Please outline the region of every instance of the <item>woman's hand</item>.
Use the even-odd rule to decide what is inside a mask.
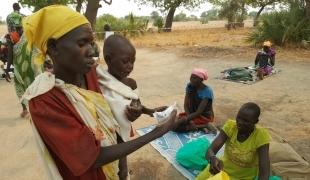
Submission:
[[[153,113],[157,112],[161,112],[167,109],[169,107],[167,106],[160,106],[162,107],[158,107],[153,109],[149,109],[145,107],[143,107],[144,109],[144,113],[152,117],[153,117]]]
[[[210,159],[210,170],[209,170],[211,174],[216,174],[220,172],[223,168],[223,162],[215,156],[212,156]]]

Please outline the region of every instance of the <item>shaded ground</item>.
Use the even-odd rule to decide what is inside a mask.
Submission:
[[[258,102],[262,109],[261,124],[272,128],[280,135],[286,138],[300,154],[310,161],[310,104],[310,78],[309,73],[310,63],[307,59],[296,57],[288,59],[280,55],[277,61],[277,65],[283,72],[253,85],[246,85],[219,80],[215,78],[223,69],[239,66],[247,66],[253,62],[253,56],[239,56],[234,50],[227,55],[221,54],[213,55],[219,51],[212,49],[206,49],[203,56],[187,55],[193,52],[189,49],[176,48],[170,50],[146,49],[138,49],[135,69],[131,76],[137,80],[140,89],[141,99],[144,104],[150,107],[171,104],[176,101],[182,107],[185,86],[188,81],[192,67],[202,67],[209,70],[210,78],[207,83],[213,88],[216,98],[214,104],[217,124],[221,124],[228,118],[233,118],[239,107],[244,103],[250,101]],[[0,148],[0,179],[26,179],[37,180],[46,179],[36,155],[37,154],[30,127],[26,120],[18,118],[21,108],[18,103],[12,84],[7,84],[4,80],[0,80],[0,107],[0,140],[2,144]],[[177,180],[184,179],[158,152],[149,145],[147,145],[129,156],[129,166],[132,171],[132,180],[149,180],[154,179],[163,180],[168,179]],[[154,123],[149,117],[143,116],[133,124],[135,128],[145,127]]]

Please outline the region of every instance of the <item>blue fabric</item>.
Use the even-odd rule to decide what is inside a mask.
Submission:
[[[198,97],[198,98],[202,100],[202,99],[206,99],[206,98],[210,100],[213,100],[214,99],[213,90],[210,88],[212,87],[206,86],[202,89],[197,91]],[[186,93],[191,93],[189,92],[195,91],[195,89],[189,82],[186,87]]]
[[[193,113],[196,112],[202,100],[208,100],[207,106],[201,115],[207,118],[213,118],[214,116],[212,104],[213,104],[213,98],[214,98],[212,89],[208,86],[205,86],[203,89],[199,90],[198,90],[189,83],[188,83],[186,87],[186,94],[188,95],[189,99],[189,113]]]

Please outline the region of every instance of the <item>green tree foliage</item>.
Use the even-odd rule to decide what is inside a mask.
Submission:
[[[194,21],[198,21],[199,20],[197,16],[193,15],[188,16],[184,13],[182,12],[178,14],[174,16],[174,17],[173,21],[178,22]]]
[[[288,43],[298,43],[303,40],[310,41],[310,23],[306,16],[306,9],[305,4],[300,1],[294,1],[290,2],[290,6],[288,10],[282,10],[278,12],[274,12],[265,14],[261,17],[262,21],[250,35],[247,40],[255,44],[263,42],[265,40],[270,40],[278,45],[284,45]]]
[[[260,15],[265,8],[267,6],[275,4],[276,2],[280,2],[281,0],[253,0],[249,0],[248,3],[248,4],[254,8],[259,8],[259,9],[255,16],[254,17],[254,22],[253,26],[256,26],[258,24],[258,20]],[[283,2],[286,0],[282,0],[283,1]]]
[[[110,5],[112,2],[112,0],[18,0],[19,3],[23,5],[25,5],[29,7],[33,7],[34,9],[34,11],[36,11],[46,6],[54,4],[71,5],[75,6],[76,7],[76,11],[80,12],[81,9],[83,4],[86,4],[86,10],[85,15],[93,27],[96,21],[96,18],[98,10],[101,7],[100,2],[102,1],[105,3]]]
[[[110,25],[112,31],[118,32],[126,36],[127,35],[132,36],[136,36],[145,32],[147,28],[148,24],[148,19],[145,18],[147,17],[137,17],[130,13],[129,15],[124,17],[125,18],[117,18],[112,15],[108,14],[105,14],[97,18],[97,22],[95,26],[96,33],[97,31],[98,33],[98,37],[101,38],[103,37],[103,26],[106,24]]]
[[[158,32],[161,32],[162,29],[164,24],[164,20],[157,11],[153,11],[152,13],[151,11],[150,17],[153,22],[153,26],[157,27],[158,28]]]
[[[162,29],[164,24],[164,19],[160,16],[158,17],[154,20],[153,25],[157,27],[158,28],[158,32],[161,32]]]
[[[248,1],[246,0],[210,0],[211,3],[219,7],[220,9],[218,13],[219,13],[219,17],[228,19],[228,23],[237,22],[243,22],[243,21],[245,18],[246,13],[246,9],[245,7]]]
[[[255,18],[256,14],[257,16],[257,11],[253,11],[249,12],[248,16],[252,18]]]
[[[204,0],[133,0],[136,2],[140,5],[143,5],[148,4],[158,8],[163,12],[168,12],[165,24],[165,27],[166,31],[171,31],[172,24],[174,16],[175,11],[178,7],[182,6],[188,9],[191,9],[196,7],[202,3],[206,1]]]
[[[152,20],[155,20],[160,17],[159,13],[156,11],[152,11],[154,12],[151,12],[150,16]]]
[[[1,19],[3,18],[0,16],[0,24],[5,24],[5,21]]]
[[[204,24],[208,23],[208,21],[217,20],[219,19],[218,14],[218,10],[216,9],[210,9],[212,10],[204,11],[205,12],[201,13],[200,18],[201,23]]]
[[[198,17],[194,15],[190,15],[187,19],[189,20],[187,21],[198,21],[200,19]]]
[[[48,6],[54,4],[61,4],[63,5],[72,4],[76,1],[72,0],[18,0],[19,3],[23,5],[27,5],[26,6],[34,8],[34,12],[46,6]]]
[[[187,17],[185,13],[182,12],[178,14],[174,16],[173,22],[174,21],[179,22],[183,21],[187,21]]]

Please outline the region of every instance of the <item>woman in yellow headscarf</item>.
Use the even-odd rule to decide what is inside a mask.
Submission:
[[[93,41],[93,33],[90,25],[85,17],[67,7],[63,6],[54,5],[42,9],[27,18],[24,22],[24,31],[29,43],[29,48],[36,46],[42,53],[36,59],[36,63],[41,63],[47,53],[53,62],[54,68],[53,74],[46,72],[39,75],[25,93],[24,99],[29,100],[29,109],[33,123],[34,132],[48,175],[50,179],[68,179],[72,180],[77,179],[93,180],[112,179],[125,179],[127,175],[118,170],[118,164],[117,160],[131,153],[151,141],[159,137],[176,126],[175,117],[175,111],[164,124],[156,128],[148,134],[131,141],[117,145],[117,135],[119,131],[119,125],[115,120],[106,101],[103,97],[99,88],[95,69],[94,52],[92,47]]]

